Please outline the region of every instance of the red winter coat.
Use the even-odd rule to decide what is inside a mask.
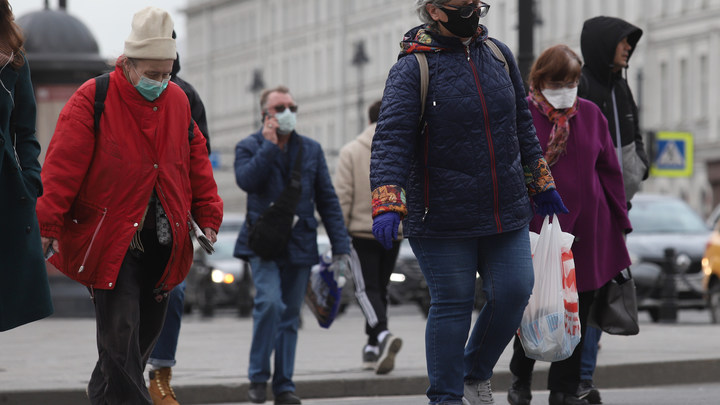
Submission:
[[[94,133],[95,80],[89,80],[78,89],[62,110],[41,171],[45,193],[37,202],[37,212],[42,236],[59,239],[59,251],[49,261],[71,278],[87,286],[100,289],[113,289],[122,262],[155,188],[172,226],[173,244],[169,262],[156,287],[168,292],[186,277],[192,262],[193,251],[189,231],[189,217],[190,211],[201,228],[208,227],[217,230],[222,221],[223,204],[218,194],[202,133],[195,126],[193,139],[189,140],[191,113],[186,94],[172,82],[154,102],[145,100],[126,78],[120,66],[110,74],[110,83],[98,134]]]

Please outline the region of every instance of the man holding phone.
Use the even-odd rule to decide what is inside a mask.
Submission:
[[[318,262],[317,229],[319,224],[314,214],[317,208],[332,245],[333,261],[331,266],[341,272],[348,267],[350,249],[349,240],[338,199],[335,193],[321,146],[316,141],[295,132],[297,107],[287,87],[279,86],[262,92],[260,103],[263,113],[263,125],[261,129],[239,142],[236,147],[235,171],[237,185],[247,193],[247,215],[235,247],[235,256],[249,261],[256,290],[253,314],[254,325],[248,374],[250,381],[249,400],[254,403],[266,402],[267,381],[271,378],[270,356],[275,352],[272,388],[275,404],[300,404],[301,400],[295,393],[295,386],[292,380],[300,311],[306,291],[311,267]],[[291,229],[287,247],[275,258],[262,257],[250,248],[248,241],[250,228],[273,203],[277,201],[290,181],[294,171],[300,171],[300,196],[294,212],[296,220]]]

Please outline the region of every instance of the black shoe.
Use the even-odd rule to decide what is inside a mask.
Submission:
[[[248,396],[249,400],[253,403],[262,403],[266,402],[267,396],[267,383],[263,382],[259,383],[251,382],[248,391]]]
[[[509,404],[514,405],[530,405],[532,397],[531,390],[531,381],[523,380],[513,375],[513,381],[511,386],[508,391],[508,400]]]
[[[593,405],[602,404],[601,398],[598,390],[593,384],[592,380],[581,380],[579,384],[577,393],[577,397],[585,399],[588,403]]]
[[[285,392],[281,393],[275,397],[274,404],[278,405],[283,404],[301,404],[301,400],[294,392],[290,391]]]
[[[549,400],[549,405],[589,405],[589,403],[584,399],[579,398],[572,394],[554,391],[550,393]]]
[[[393,370],[395,357],[401,348],[402,346],[402,339],[396,337],[389,333],[388,333],[379,345],[380,353],[376,366],[376,374],[386,374]]]

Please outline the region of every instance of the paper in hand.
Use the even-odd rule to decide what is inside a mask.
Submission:
[[[213,244],[207,237],[196,222],[192,216],[190,216],[191,221],[195,237],[202,248],[209,254],[214,254],[214,249]]]

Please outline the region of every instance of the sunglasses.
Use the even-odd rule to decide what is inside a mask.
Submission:
[[[297,112],[298,108],[298,106],[296,105],[291,105],[287,106],[283,105],[279,105],[272,107],[277,113],[281,113],[285,111],[286,107],[287,108],[292,112],[294,113]]]
[[[478,5],[473,4],[465,6],[454,6],[450,5],[451,9],[449,10],[458,10],[461,17],[464,18],[470,18],[473,14],[473,13],[477,12],[480,18],[485,17],[489,11],[490,5],[481,1]],[[440,6],[441,9],[445,10],[448,5]]]

